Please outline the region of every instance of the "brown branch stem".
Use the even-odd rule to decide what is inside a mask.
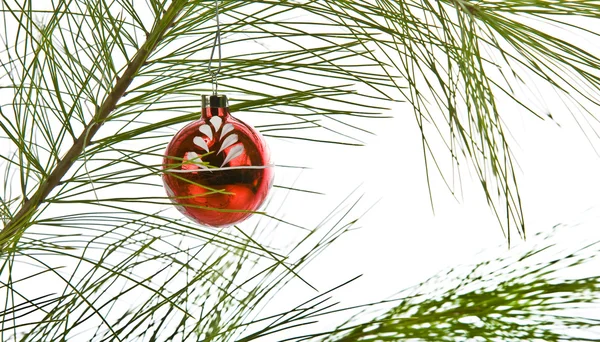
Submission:
[[[4,251],[11,241],[16,244],[19,237],[31,223],[31,219],[39,207],[58,184],[75,162],[114,109],[146,61],[185,6],[189,0],[174,0],[163,16],[156,24],[144,43],[136,53],[134,58],[130,61],[127,67],[103,102],[96,112],[94,116],[67,152],[58,162],[47,178],[41,182],[33,196],[25,202],[18,212],[13,216],[0,232],[0,254]]]

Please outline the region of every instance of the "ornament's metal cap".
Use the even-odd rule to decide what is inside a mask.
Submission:
[[[228,108],[228,101],[227,96],[223,95],[202,95],[202,108]]]

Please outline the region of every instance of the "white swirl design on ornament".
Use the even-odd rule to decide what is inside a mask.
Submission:
[[[228,163],[242,155],[245,150],[243,144],[239,143],[237,134],[228,134],[234,130],[234,126],[229,123],[223,124],[222,118],[214,115],[208,122],[208,124],[201,124],[198,131],[208,138],[208,142],[201,136],[194,137],[193,141],[196,146],[207,152],[211,152],[209,146],[209,142],[213,143],[216,138],[220,143],[220,147],[216,154],[224,153],[227,148],[232,147],[226,155],[223,162],[220,167],[221,169]],[[200,155],[192,151],[186,153],[187,159],[202,169],[208,169],[208,166],[203,163]]]

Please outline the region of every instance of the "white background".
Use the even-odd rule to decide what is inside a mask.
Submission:
[[[435,214],[432,210],[426,181],[420,133],[412,111],[407,104],[397,104],[390,112],[393,118],[368,124],[377,135],[365,138],[366,147],[351,147],[269,139],[274,162],[293,159],[295,164],[313,168],[297,174],[286,172],[277,174],[276,184],[290,185],[298,175],[297,187],[322,192],[326,195],[292,194],[282,207],[283,218],[302,219],[309,227],[326,215],[352,191],[365,195],[358,209],[352,213],[356,216],[372,205],[376,204],[359,222],[360,229],[348,232],[300,274],[320,290],[325,290],[360,274],[364,276],[335,295],[346,305],[381,300],[409,286],[414,285],[445,268],[475,261],[478,252],[504,245],[498,251],[508,250],[500,225],[486,203],[477,178],[463,168],[462,196],[455,198],[442,186],[434,171],[433,194]],[[553,114],[559,124],[548,120],[544,121],[511,106],[500,107],[500,113],[511,113],[504,118],[513,136],[512,147],[520,167],[517,174],[529,237],[560,223],[580,223],[582,217],[596,217],[600,198],[600,159],[582,133],[566,108],[550,93],[542,93],[539,99],[544,107],[553,108]],[[287,309],[298,303],[298,297],[292,296],[295,291],[311,294],[304,284],[296,282],[287,292],[289,301],[274,303],[270,310]],[[293,228],[282,225],[280,234],[298,234]],[[583,222],[590,232],[598,229],[591,219]],[[513,230],[513,244],[519,244],[519,239]]]

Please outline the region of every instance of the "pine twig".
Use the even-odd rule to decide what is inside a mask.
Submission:
[[[58,184],[84,150],[90,143],[104,122],[115,108],[118,102],[123,96],[131,83],[152,52],[161,40],[166,32],[173,24],[175,20],[189,0],[174,0],[163,16],[148,35],[146,41],[137,52],[132,60],[102,104],[97,110],[92,120],[87,124],[82,132],[62,159],[60,159],[56,166],[45,181],[41,182],[33,196],[25,202],[19,211],[10,220],[0,232],[0,253],[6,250],[7,244],[26,229],[31,218],[50,193]]]

